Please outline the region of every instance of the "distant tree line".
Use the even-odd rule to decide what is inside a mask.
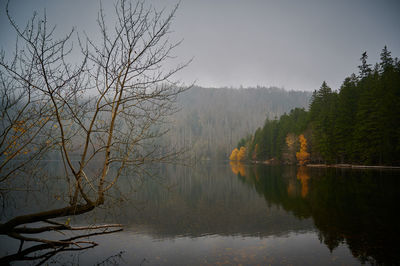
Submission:
[[[324,80],[318,92],[314,90],[308,112],[303,108],[296,108],[285,114],[278,119],[267,119],[263,127],[256,130],[254,134],[240,140],[237,148],[246,147],[246,160],[268,160],[275,159],[285,163],[296,163],[301,149],[305,152],[302,156],[309,156],[306,161],[321,163],[339,163],[400,165],[400,63],[398,58],[393,58],[385,45],[380,55],[380,62],[373,67],[367,62],[367,52],[362,53],[359,75],[353,74],[346,78],[338,91],[333,91]],[[308,150],[304,150],[304,140]],[[300,134],[304,138],[301,144]]]
[[[226,160],[237,141],[241,136],[249,135],[254,132],[267,116],[271,119],[278,117],[296,107],[308,107],[312,93],[301,91],[289,91],[282,89],[273,87],[237,88],[204,88],[195,86],[179,95],[177,100],[182,109],[171,117],[171,122],[174,125],[168,133],[159,142],[167,147],[173,147],[178,150],[182,149],[186,149],[185,158],[196,161],[201,160]]]

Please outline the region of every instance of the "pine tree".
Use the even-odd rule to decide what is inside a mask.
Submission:
[[[366,164],[375,164],[380,162],[380,154],[379,150],[381,146],[382,137],[381,124],[380,120],[381,118],[379,111],[381,104],[381,98],[379,84],[379,73],[375,72],[359,83],[360,96],[356,116],[356,122],[354,136],[354,147],[356,151],[356,159],[359,163]]]
[[[371,65],[367,63],[367,60],[368,56],[366,51],[365,51],[360,59],[361,60],[361,64],[362,65],[358,66],[359,70],[359,78],[361,79],[365,78],[371,74],[371,69],[370,67]]]
[[[388,70],[388,69],[393,67],[394,63],[393,59],[391,56],[391,52],[389,51],[388,50],[386,45],[385,45],[380,55],[381,62],[380,63],[380,69],[381,73],[382,73]]]
[[[385,45],[380,56],[382,60],[371,69],[371,65],[367,63],[367,52],[362,53],[359,76],[353,74],[345,79],[338,93],[332,90],[324,80],[319,90],[313,92],[308,113],[303,109],[296,108],[288,114],[284,114],[279,120],[266,120],[264,126],[256,131],[250,142],[245,147],[249,147],[248,158],[262,160],[274,158],[278,158],[285,162],[290,163],[294,141],[292,136],[307,133],[311,149],[312,156],[306,151],[307,141],[304,136],[300,139],[301,147],[296,156],[300,164],[304,164],[310,157],[316,161],[324,160],[329,163],[333,162],[373,164],[400,165],[400,63],[397,58],[393,59],[390,52]]]
[[[335,131],[336,147],[338,158],[341,163],[348,162],[353,159],[354,155],[353,139],[354,129],[356,118],[357,109],[359,96],[359,91],[357,85],[358,80],[354,73],[351,76],[345,79],[342,85],[338,96],[337,113],[337,117],[335,126],[334,131]]]
[[[335,115],[336,109],[337,94],[332,91],[325,81],[321,84],[321,88],[314,94],[313,100],[310,106],[310,114],[313,131],[313,139],[316,144],[317,148],[323,157],[329,162],[335,160],[335,148],[334,133],[336,114]]]

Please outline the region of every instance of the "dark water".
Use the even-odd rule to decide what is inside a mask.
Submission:
[[[92,265],[99,263],[103,265],[125,264],[130,265],[200,265],[214,264],[257,265],[323,265],[400,264],[400,255],[398,206],[400,202],[400,171],[316,169],[277,166],[229,164],[204,164],[194,167],[161,167],[155,177],[144,181],[127,176],[120,183],[104,208],[85,216],[72,219],[73,223],[87,223],[118,222],[126,225],[123,232],[91,238],[100,244],[95,248],[79,252],[65,252],[55,255],[48,263]],[[13,207],[2,207],[3,218],[23,211],[43,208],[40,196],[29,195],[30,199],[25,198],[25,204],[19,204],[15,199]],[[18,242],[1,237],[0,242],[2,255],[18,249]],[[48,187],[51,197],[62,195],[62,188],[55,182]]]

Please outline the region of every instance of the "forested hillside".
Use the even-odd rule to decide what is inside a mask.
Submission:
[[[345,163],[384,165],[400,165],[400,63],[398,58],[393,59],[386,45],[380,55],[380,62],[371,67],[367,60],[368,56],[366,52],[362,54],[358,75],[353,74],[346,78],[338,91],[334,91],[324,82],[319,90],[313,93],[308,111],[299,108],[291,110],[289,114],[284,114],[279,120],[268,117],[262,128],[258,128],[252,136],[241,139],[231,156],[231,160],[264,160],[275,159],[279,162],[304,164],[308,162]],[[240,149],[246,154],[245,158],[238,156]]]
[[[175,114],[172,119],[174,126],[162,140],[169,146],[178,149],[186,148],[188,150],[184,157],[198,160],[205,159],[226,159],[230,153],[232,148],[240,137],[249,135],[264,121],[266,117],[273,119],[295,107],[307,107],[311,96],[311,92],[293,91],[288,91],[274,87],[268,88],[263,87],[239,89],[233,88],[210,88],[194,87],[179,96],[178,103],[181,107],[180,111]]]

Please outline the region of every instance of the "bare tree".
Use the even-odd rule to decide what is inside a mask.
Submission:
[[[75,35],[73,30],[60,40],[55,37],[55,28],[49,28],[46,16],[39,18],[36,13],[24,29],[20,28],[12,18],[7,8],[7,15],[18,37],[14,55],[11,59],[3,50],[0,60],[1,125],[0,138],[0,180],[2,185],[10,182],[24,171],[30,173],[36,169],[38,160],[49,154],[57,154],[64,165],[65,182],[69,200],[63,207],[16,217],[0,224],[0,233],[23,241],[33,241],[56,246],[70,245],[74,241],[57,241],[24,236],[54,230],[77,230],[107,228],[113,225],[78,228],[51,220],[55,218],[86,213],[103,204],[109,191],[125,171],[141,172],[145,163],[171,160],[178,152],[164,149],[157,143],[157,138],[166,132],[164,125],[166,117],[175,111],[175,102],[177,95],[186,89],[171,81],[173,75],[187,65],[187,63],[165,71],[163,64],[170,59],[179,42],[173,43],[168,39],[170,28],[177,6],[169,13],[155,11],[141,2],[133,4],[128,1],[120,0],[115,4],[116,22],[109,29],[101,6],[97,20],[101,35],[100,42],[86,37],[77,37],[82,55],[79,65],[70,58],[73,52],[72,41]],[[30,227],[25,225],[34,222],[48,223],[38,227]]]

